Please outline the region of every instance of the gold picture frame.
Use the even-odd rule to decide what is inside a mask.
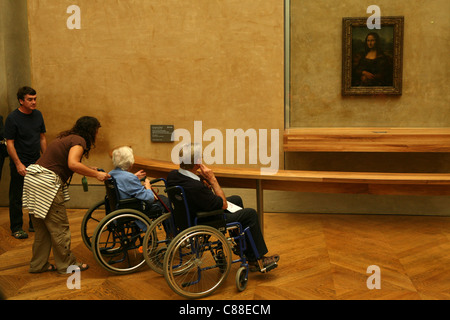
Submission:
[[[404,31],[404,16],[387,16],[380,19],[380,29],[369,29],[367,25],[367,17],[351,18],[347,17],[343,18],[342,43],[342,96],[357,95],[402,95],[402,89],[403,39]]]

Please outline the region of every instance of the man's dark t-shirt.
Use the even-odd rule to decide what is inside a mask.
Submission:
[[[6,139],[14,140],[14,146],[21,162],[26,166],[36,162],[36,161],[40,156],[41,145],[40,147],[40,134],[46,132],[46,130],[42,114],[38,109],[33,110],[31,114],[26,114],[17,109],[8,115],[5,122],[4,135]]]

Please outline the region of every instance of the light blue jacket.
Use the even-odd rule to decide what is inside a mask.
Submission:
[[[154,201],[154,195],[151,189],[146,189],[141,183],[138,177],[131,172],[125,171],[119,168],[118,167],[108,173],[116,180],[117,187],[119,191],[120,198],[123,199],[135,197],[135,198],[151,203]]]

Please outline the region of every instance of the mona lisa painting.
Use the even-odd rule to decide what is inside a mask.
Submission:
[[[403,17],[381,17],[380,29],[369,29],[367,23],[367,18],[343,18],[343,51],[342,74],[342,95],[375,95],[379,94],[402,95],[402,61],[403,39]]]

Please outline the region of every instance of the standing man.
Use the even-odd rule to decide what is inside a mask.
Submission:
[[[41,150],[43,153],[47,147],[47,143],[45,135],[46,130],[42,113],[36,109],[36,91],[30,87],[22,87],[17,91],[17,96],[20,106],[15,110],[9,114],[5,122],[5,137],[7,141],[7,148],[10,158],[10,167],[11,177],[9,195],[10,225],[13,236],[17,239],[23,239],[28,238],[28,234],[22,229],[23,223],[22,200],[24,177],[26,174],[26,167],[34,163],[39,159]],[[32,223],[30,218],[29,231],[34,232]]]

